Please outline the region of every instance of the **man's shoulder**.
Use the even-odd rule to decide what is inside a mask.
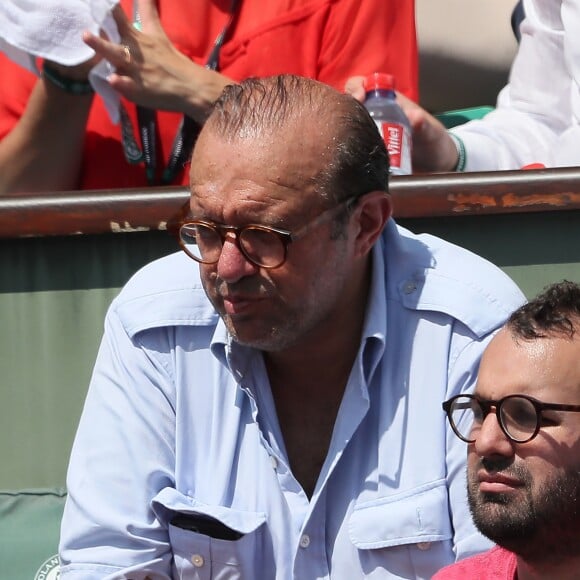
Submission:
[[[442,312],[464,323],[477,335],[484,335],[503,323],[515,309],[525,302],[525,297],[514,281],[496,265],[466,249],[429,234],[415,234],[397,225],[396,231],[390,230],[385,245],[389,290],[391,294],[396,293],[406,307],[421,310],[432,310]]]
[[[156,260],[143,267],[132,276],[112,303],[111,308],[117,315],[130,335],[149,328],[180,325],[201,326],[216,325],[218,316],[207,298],[200,279],[199,268],[195,262],[180,251]]]
[[[492,580],[513,580],[517,566],[517,562],[515,554],[504,549],[497,545],[486,552],[472,556],[441,569],[438,573],[433,576],[433,580],[464,580],[468,578],[484,578]]]

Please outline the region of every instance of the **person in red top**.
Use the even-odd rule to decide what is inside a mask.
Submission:
[[[432,580],[562,580],[580,578],[580,285],[565,281],[550,286],[538,297],[517,310],[489,344],[482,357],[474,395],[458,395],[445,402],[443,406],[455,434],[469,444],[467,468],[469,506],[476,528],[498,545],[488,552],[467,558],[440,570]]]
[[[435,575],[432,580],[518,580],[517,571],[517,555],[497,545],[488,551],[465,559],[444,568]],[[550,576],[548,580],[553,580]]]
[[[288,73],[314,78],[342,90],[348,78],[356,72],[386,71],[396,76],[400,92],[417,99],[417,54],[413,0],[277,0],[273,3],[260,0],[136,0],[141,29],[133,26],[133,0],[122,0],[113,11],[122,40],[118,45],[85,32],[84,41],[98,53],[93,61],[71,68],[48,62],[50,74],[39,79],[0,54],[0,193],[139,187],[164,183],[186,185],[188,155],[173,157],[175,167],[169,169],[173,143],[183,119],[186,125],[185,141],[192,141],[195,125],[202,122],[225,85],[249,77]],[[89,70],[98,58],[106,58],[118,70],[108,81],[121,94],[130,122],[120,126],[112,124],[101,99],[90,94],[69,94],[53,80],[86,83]],[[149,151],[150,163],[127,163],[121,139],[121,129],[131,128],[140,135],[135,102],[146,111],[141,127],[154,127],[148,135],[157,150]],[[225,38],[221,47],[218,38],[225,31]]]

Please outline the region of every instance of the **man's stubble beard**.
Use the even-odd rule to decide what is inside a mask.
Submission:
[[[517,554],[528,561],[556,561],[572,556],[577,557],[580,549],[580,466],[557,472],[543,484],[541,488],[534,492],[531,475],[523,466],[512,466],[502,472],[516,477],[525,484],[514,493],[499,494],[479,493],[479,484],[473,476],[469,479],[468,490],[468,498],[470,510],[476,527],[487,537],[497,544]]]

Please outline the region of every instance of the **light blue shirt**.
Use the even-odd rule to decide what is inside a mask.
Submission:
[[[449,429],[440,402],[473,386],[480,356],[492,333],[525,298],[499,268],[468,252],[429,235],[416,236],[390,222],[373,252],[373,277],[363,334],[335,425],[329,450],[312,498],[308,499],[290,470],[261,353],[232,342],[201,288],[198,266],[182,252],[160,259],[138,272],[111,305],[106,319],[105,332],[72,453],[67,482],[69,495],[61,528],[62,580],[104,578],[291,580],[379,578],[430,578],[440,567],[490,546],[474,529],[467,507],[464,471],[466,447]],[[178,514],[191,521],[207,515],[240,534],[239,540],[219,539],[171,524]]]

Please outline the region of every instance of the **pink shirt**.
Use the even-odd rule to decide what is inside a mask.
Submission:
[[[444,568],[434,575],[432,580],[516,580],[517,578],[517,562],[515,554],[498,546],[496,546],[488,551],[465,559]]]

